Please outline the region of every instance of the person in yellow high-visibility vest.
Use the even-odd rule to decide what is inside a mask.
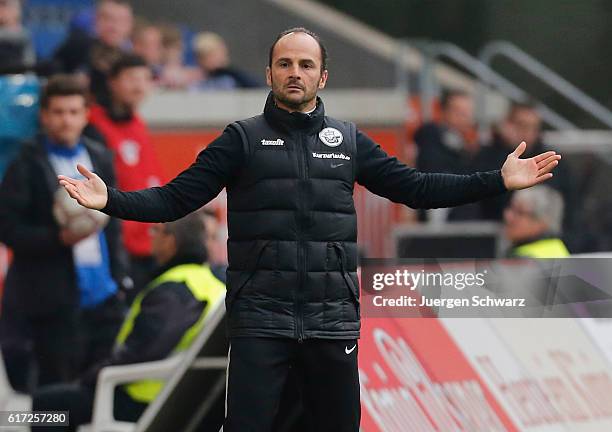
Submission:
[[[539,185],[532,188],[515,192],[509,205],[504,211],[504,234],[512,245],[508,255],[512,257],[539,258],[557,258],[569,256],[570,253],[560,237],[564,211],[564,203],[561,194],[548,186]]]
[[[102,362],[94,366],[83,376],[78,384],[52,386],[42,389],[33,396],[33,409],[46,411],[59,410],[70,410],[70,430],[76,430],[77,426],[90,421],[97,376],[102,367],[160,360],[174,353],[187,349],[202,328],[207,314],[224,301],[225,285],[215,277],[208,266],[203,222],[198,215],[192,214],[175,222],[153,225],[152,230],[153,255],[159,267],[153,279],[134,300],[118,334],[113,352]],[[115,392],[115,419],[126,421],[136,421],[149,403],[154,399],[163,386],[163,381],[141,380],[117,388]]]

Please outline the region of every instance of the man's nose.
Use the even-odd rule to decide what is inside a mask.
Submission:
[[[301,77],[299,65],[293,65],[290,69],[290,77],[298,79],[301,79]]]

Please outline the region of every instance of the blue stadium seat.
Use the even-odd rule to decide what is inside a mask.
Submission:
[[[31,76],[17,75],[19,76],[0,76],[0,178],[2,177],[7,165],[17,152],[20,142],[34,136],[38,129],[38,116],[40,83],[37,77]]]
[[[63,26],[52,26],[48,27],[40,26],[37,26],[28,28],[36,54],[37,59],[41,60],[44,59],[48,59],[52,56],[56,49],[62,42],[65,38],[67,34],[67,29]]]
[[[67,35],[71,26],[86,25],[92,20],[93,8],[96,6],[94,0],[29,0],[24,11],[24,21],[26,26],[30,32],[36,53],[38,59],[47,59],[51,57],[55,50]]]

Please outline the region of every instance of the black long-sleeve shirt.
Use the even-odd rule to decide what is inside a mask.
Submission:
[[[194,163],[166,185],[134,192],[124,192],[108,187],[108,203],[102,211],[120,218],[148,222],[164,222],[178,219],[199,208],[217,196],[224,187],[231,184],[234,178],[240,175],[240,169],[244,161],[243,146],[239,135],[233,128],[227,127],[222,134],[200,153]],[[464,175],[422,173],[401,163],[394,157],[389,157],[367,134],[357,131],[357,182],[376,194],[414,208],[431,208],[450,207],[472,202],[506,191],[500,170]]]

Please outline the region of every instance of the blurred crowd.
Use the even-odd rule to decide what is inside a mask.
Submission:
[[[73,18],[68,35],[49,59],[36,59],[29,36],[22,24],[22,3],[18,0],[0,0],[0,73],[8,76],[21,72],[35,72],[44,77],[40,89],[26,94],[39,102],[35,122],[29,122],[33,134],[18,134],[0,144],[0,155],[19,140],[18,148],[0,168],[0,241],[12,250],[12,259],[4,284],[0,322],[0,350],[9,381],[14,390],[32,395],[35,409],[70,409],[72,428],[90,420],[98,372],[102,367],[159,360],[188,347],[210,311],[224,294],[226,230],[216,210],[206,207],[192,217],[164,225],[103,219],[69,202],[59,187],[57,175],[81,177],[77,164],[100,175],[109,184],[127,191],[159,185],[165,180],[145,122],[138,113],[141,105],[154,88],[193,91],[227,90],[260,86],[256,80],[231,65],[229,51],[222,37],[209,31],[194,35],[192,49],[197,63],[189,66],[185,61],[185,39],[179,27],[135,18],[130,4],[123,0],[100,0],[91,14],[86,11]],[[160,386],[137,382],[118,388],[115,399],[118,417],[134,421],[159,390]],[[26,95],[23,81],[2,81],[8,86],[16,86]],[[15,124],[24,120],[13,113]]]
[[[214,32],[202,31],[187,39],[180,27],[170,23],[157,23],[135,16],[129,2],[122,0],[103,0],[98,2],[94,10],[81,10],[71,21],[66,39],[56,48],[51,58],[36,60],[34,50],[27,31],[22,24],[22,0],[0,0],[0,70],[9,71],[29,67],[48,75],[52,73],[73,73],[88,81],[97,101],[102,102],[108,95],[105,78],[112,63],[123,53],[132,53],[142,57],[153,72],[153,84],[162,88],[203,91],[258,87],[264,84],[245,72],[232,66],[229,50],[223,38]],[[187,64],[185,60],[187,51],[194,56],[195,64]]]
[[[543,122],[535,104],[528,102],[511,104],[505,116],[492,128],[489,141],[480,142],[475,132],[474,103],[472,95],[461,91],[447,91],[440,99],[440,111],[438,120],[424,124],[416,130],[413,137],[417,152],[416,167],[423,172],[438,172],[460,174],[499,169],[508,155],[523,140],[528,147],[522,157],[530,157],[546,151],[542,140]],[[591,252],[605,248],[605,236],[600,235],[584,221],[585,215],[583,207],[589,196],[587,185],[576,183],[576,175],[565,160],[555,170],[554,177],[544,185],[533,189],[546,191],[542,195],[558,203],[553,211],[542,212],[535,209],[536,203],[529,204],[526,210],[519,212],[513,204],[513,195],[508,193],[476,203],[449,209],[439,209],[420,213],[420,219],[434,223],[475,220],[495,221],[505,224],[507,232],[515,233],[508,239],[515,244],[527,243],[543,238],[561,238],[572,253]],[[534,233],[526,229],[524,234],[518,234],[518,226],[542,219],[550,218],[547,231]]]

